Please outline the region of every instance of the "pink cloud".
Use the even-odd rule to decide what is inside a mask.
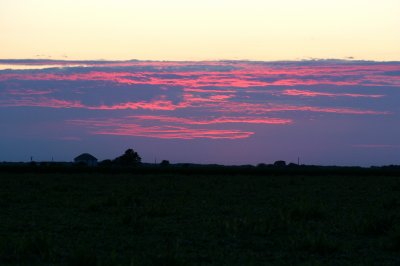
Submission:
[[[181,67],[199,64],[195,62],[142,62],[138,63],[122,62],[118,65],[131,66],[151,66],[159,69],[159,72],[143,71],[128,72],[126,70],[110,72],[97,70],[86,73],[39,73],[35,74],[17,73],[12,73],[0,74],[0,81],[15,79],[26,80],[65,80],[76,81],[80,80],[97,81],[107,81],[124,84],[135,85],[147,84],[152,85],[177,86],[189,88],[214,87],[223,87],[244,88],[276,85],[283,86],[312,85],[320,84],[343,85],[386,86],[396,86],[400,85],[400,77],[394,75],[389,77],[383,74],[388,71],[399,71],[400,67],[397,65],[371,64],[373,65],[353,65],[340,64],[297,66],[292,66],[280,67],[268,65],[259,65],[248,63],[241,63],[231,64],[224,62],[203,62],[203,64],[211,66],[234,66],[236,69],[221,71],[208,71],[204,70],[194,71],[179,70],[168,68],[172,66]],[[112,66],[112,64],[105,64],[105,66]]]
[[[118,119],[110,119],[108,120],[71,120],[67,122],[74,125],[87,126],[92,134],[101,135],[106,135],[129,136],[154,138],[167,139],[196,139],[200,138],[211,139],[240,139],[247,138],[254,134],[254,132],[238,130],[220,129],[190,128],[182,126],[171,126],[167,125],[153,126],[145,126]]]
[[[194,125],[206,125],[215,124],[236,123],[260,124],[288,124],[293,123],[291,119],[272,118],[258,117],[220,117],[209,119],[201,119],[185,118],[165,116],[139,115],[141,116],[131,116],[129,117],[141,120],[147,120],[158,121],[166,123],[174,123]]]
[[[33,107],[56,108],[77,108],[81,109],[109,111],[116,110],[134,110],[139,109],[148,110],[171,111],[188,108],[202,108],[210,111],[228,113],[226,112],[248,114],[262,114],[274,112],[301,111],[325,113],[368,115],[387,115],[391,112],[358,109],[341,107],[342,108],[330,107],[301,106],[282,104],[262,104],[258,103],[238,102],[228,101],[231,95],[216,95],[208,97],[198,97],[188,94],[184,94],[183,100],[178,103],[173,103],[172,101],[164,99],[157,99],[149,101],[144,101],[120,103],[111,105],[86,105],[78,101],[61,100],[57,99],[41,97],[37,98],[32,98],[28,97],[14,100],[0,100],[0,106],[5,107]]]
[[[364,94],[344,93],[338,93],[318,92],[310,91],[306,90],[288,89],[289,90],[285,90],[281,93],[284,95],[295,96],[314,97],[322,96],[333,97],[337,97],[341,96],[348,97],[356,97],[375,98],[379,98],[384,97],[384,95],[370,94]]]
[[[209,89],[193,88],[184,88],[183,91],[188,92],[206,93],[236,93],[236,90],[225,90]]]
[[[13,100],[0,100],[0,106],[5,107],[32,107],[55,108],[86,108],[85,104],[84,106],[80,101],[72,101],[47,98],[39,97],[41,98],[26,98],[25,96],[25,98]]]
[[[184,103],[179,104],[175,104],[168,100],[154,100],[152,101],[148,101],[130,102],[122,103],[111,105],[90,106],[86,106],[87,109],[96,110],[124,110],[131,109],[133,110],[138,109],[155,110],[168,111],[172,111],[180,108],[184,108],[188,105]]]
[[[186,106],[198,106],[203,104],[212,103],[217,104],[225,102],[229,102],[227,101],[235,96],[234,94],[226,95],[219,94],[219,95],[204,96],[204,95],[201,96],[188,93],[184,93],[183,96],[183,102]]]
[[[106,110],[110,111],[115,110],[126,110],[130,109],[134,110],[139,109],[153,110],[170,111],[189,106],[185,103],[175,104],[171,101],[162,99],[149,101],[129,102],[110,105],[86,105],[78,101],[61,100],[57,99],[40,97],[41,98],[29,98],[25,97],[21,99],[4,100],[0,100],[0,106],[5,107],[31,107],[54,108],[73,108],[95,110]]]
[[[200,138],[213,139],[241,139],[250,137],[250,136],[255,133],[251,132],[238,130],[220,130],[216,129],[212,130],[204,129],[192,129],[184,127],[163,127],[157,126],[149,127],[145,127],[137,125],[131,125],[127,126],[123,126],[112,130],[103,130],[95,131],[94,134],[105,135],[134,136],[143,137],[157,138],[164,139],[196,139]]]
[[[114,82],[118,84],[144,85],[156,85],[160,88],[179,88],[179,96],[173,100],[161,95],[150,100],[122,101],[106,104],[101,102],[90,104],[86,104],[79,100],[57,99],[48,96],[53,90],[14,89],[6,91],[9,98],[0,99],[0,107],[13,106],[39,107],[56,108],[74,108],[104,111],[129,110],[145,110],[165,112],[186,111],[192,115],[193,119],[168,116],[158,116],[158,121],[168,121],[189,125],[205,125],[229,123],[276,124],[286,124],[291,123],[293,119],[266,118],[261,117],[266,114],[281,112],[308,112],[359,115],[386,115],[391,113],[386,111],[368,110],[360,108],[310,106],[298,104],[286,104],[274,103],[274,99],[264,103],[254,95],[248,96],[258,90],[269,93],[273,96],[330,97],[350,97],[379,98],[385,96],[380,94],[339,93],[292,89],[286,89],[282,91],[270,91],[254,87],[276,85],[284,86],[329,84],[338,85],[352,85],[371,86],[375,84],[389,86],[399,84],[399,77],[383,75],[388,71],[400,71],[400,67],[396,65],[374,64],[369,65],[343,64],[298,65],[290,64],[283,66],[242,62],[134,62],[105,62],[103,66],[133,66],[154,67],[153,71],[130,71],[126,69],[101,71],[101,67],[85,73],[60,72],[50,73],[37,72],[29,74],[22,72],[0,74],[0,80],[10,80],[14,79],[31,80],[105,81]],[[219,118],[201,119],[204,113],[218,114]],[[207,71],[205,66],[227,67],[217,71]],[[184,67],[202,65],[199,71]],[[151,120],[151,116],[147,116],[147,120]],[[97,62],[96,66],[102,65]]]
[[[269,104],[247,103],[238,103],[229,102],[220,107],[220,109],[215,111],[231,112],[238,113],[236,112],[251,114],[262,114],[274,112],[302,111],[305,112],[330,113],[342,114],[365,115],[387,115],[391,112],[383,111],[367,110],[350,108],[340,107],[326,107],[306,106],[302,106],[283,104]]]

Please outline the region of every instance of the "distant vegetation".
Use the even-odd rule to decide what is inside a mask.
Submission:
[[[60,162],[24,163],[0,163],[0,172],[19,173],[27,172],[34,173],[101,173],[105,174],[112,173],[153,174],[179,174],[194,175],[198,174],[207,175],[289,175],[297,176],[308,175],[352,175],[367,176],[386,175],[396,176],[400,175],[400,165],[393,165],[377,167],[352,167],[330,166],[300,165],[291,163],[286,165],[278,164],[258,164],[257,166],[249,165],[229,166],[213,164],[212,165],[180,163],[173,164],[166,160],[164,160],[159,164],[131,162],[122,160],[117,163],[111,160],[103,160],[95,167],[78,164]]]
[[[108,159],[102,161],[98,163],[96,157],[96,165],[81,162],[77,163],[63,162],[36,162],[20,163],[0,162],[0,172],[59,172],[70,173],[74,172],[113,173],[159,174],[224,174],[231,175],[235,174],[258,175],[264,175],[268,174],[279,175],[326,175],[330,174],[337,175],[400,175],[400,165],[396,165],[364,167],[325,166],[311,165],[300,165],[293,163],[286,163],[286,161],[278,160],[271,164],[261,163],[257,165],[229,165],[207,164],[179,163],[172,164],[169,160],[162,160],[159,164],[153,163],[143,163],[141,157],[137,152],[130,148],[121,155],[112,160]],[[83,155],[93,156],[87,153]]]

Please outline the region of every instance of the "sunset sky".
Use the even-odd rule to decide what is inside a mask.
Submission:
[[[0,25],[1,41],[0,58],[36,58],[103,59],[180,60],[209,60],[232,59],[267,60],[293,60],[313,58],[352,58],[367,60],[400,60],[400,0],[334,0],[207,0],[198,1],[190,0],[148,0],[144,1],[126,0],[0,0]]]
[[[29,161],[31,156],[38,161],[52,160],[69,161],[81,153],[89,152],[101,160],[115,158],[128,148],[133,148],[148,162],[165,159],[174,162],[237,164],[273,163],[276,159],[297,162],[298,156],[304,164],[342,165],[383,165],[400,163],[400,19],[400,0],[365,1],[357,0],[338,1],[296,0],[269,1],[253,0],[158,1],[98,0],[94,1],[0,0],[0,125],[0,161]]]

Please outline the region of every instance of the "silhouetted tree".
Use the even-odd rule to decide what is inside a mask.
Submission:
[[[274,166],[279,167],[285,167],[286,166],[286,162],[282,160],[279,160],[274,162]]]
[[[141,158],[138,154],[137,152],[136,152],[132,149],[127,149],[124,154],[116,158],[113,162],[118,165],[127,166],[136,166],[140,164],[141,162]]]
[[[167,160],[162,160],[160,164],[162,166],[166,166],[170,165],[170,162]]]

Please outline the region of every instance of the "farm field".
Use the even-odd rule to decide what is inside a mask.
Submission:
[[[264,265],[400,265],[400,176],[310,176],[200,175],[148,174],[50,173],[0,173],[0,265]]]

